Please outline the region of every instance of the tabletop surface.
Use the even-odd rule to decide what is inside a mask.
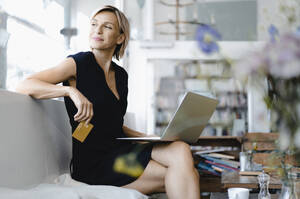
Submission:
[[[223,188],[239,187],[248,188],[259,188],[258,179],[257,181],[257,176],[242,176],[237,172],[226,172],[226,171],[222,173],[221,182]],[[280,180],[272,177],[270,179],[269,188],[272,189],[281,189],[281,184]]]
[[[229,199],[228,196],[228,194],[226,193],[211,193],[210,199]],[[252,193],[249,195],[249,199],[256,199],[258,198],[258,194],[256,193]],[[271,199],[278,199],[278,195],[274,194],[271,194]]]

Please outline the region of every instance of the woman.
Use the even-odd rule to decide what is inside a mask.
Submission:
[[[146,194],[165,191],[170,199],[177,198],[200,198],[198,171],[193,166],[193,160],[189,146],[183,142],[175,142],[167,144],[149,144],[143,145],[142,150],[135,151],[138,145],[130,142],[116,140],[115,137],[136,136],[145,136],[145,134],[135,131],[123,125],[123,118],[127,107],[128,77],[125,70],[111,60],[114,55],[118,60],[123,55],[129,39],[129,25],[126,16],[116,8],[111,6],[106,6],[96,12],[91,19],[89,39],[91,51],[78,53],[68,57],[55,67],[32,75],[18,85],[17,91],[31,96],[37,99],[44,99],[64,96],[67,109],[73,132],[80,122],[90,123],[95,126],[82,144],[73,137],[72,146],[71,176],[76,180],[90,184],[99,185],[111,185],[134,189]],[[116,158],[134,151],[138,153],[137,160],[145,168],[141,175],[136,178],[114,171],[113,165]],[[55,85],[63,81],[63,86]]]

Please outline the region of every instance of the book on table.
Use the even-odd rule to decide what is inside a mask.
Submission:
[[[215,158],[226,159],[234,160],[235,158],[235,156],[225,154],[217,153],[210,153],[206,154],[207,156]]]
[[[224,170],[233,171],[239,171],[239,169],[232,167],[222,164],[210,161],[211,160],[205,160],[205,164],[206,163],[213,166],[220,168]]]
[[[222,173],[222,172],[225,170],[216,166],[214,166],[212,165],[211,167],[218,172]]]
[[[197,165],[198,170],[201,172],[207,173],[208,174],[212,174],[216,176],[221,176],[220,172],[217,171],[210,166],[212,165],[207,164],[204,162],[199,162]]]
[[[197,166],[198,170],[202,171],[202,172],[220,176],[223,171],[235,171],[239,172],[239,168],[240,164],[239,161],[235,161],[235,156],[225,154],[214,152],[211,152],[207,153],[203,153],[195,154],[199,156],[201,160],[198,164]]]
[[[221,164],[235,168],[239,168],[240,164],[238,161],[230,160],[221,159],[215,158],[205,155],[201,155],[202,158],[209,160],[213,162]]]

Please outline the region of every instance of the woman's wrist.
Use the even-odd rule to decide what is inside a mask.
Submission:
[[[74,91],[75,88],[70,86],[64,86],[65,88],[65,96],[66,96],[70,97]]]

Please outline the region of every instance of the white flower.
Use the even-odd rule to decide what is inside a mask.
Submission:
[[[260,51],[250,53],[236,64],[234,69],[235,75],[238,78],[244,79],[251,75],[259,75],[263,74],[267,75],[271,75],[278,78],[287,79],[300,76],[300,38],[297,34],[291,33],[287,33],[279,38],[278,42],[269,43]]]
[[[265,52],[265,58],[267,61],[267,65],[269,74],[275,77],[286,79],[296,77],[300,75],[300,37],[299,37],[295,34],[286,34],[281,37],[280,38],[279,42],[273,43],[267,45],[264,50]]]
[[[243,80],[247,79],[249,75],[259,74],[258,73],[259,71],[262,72],[266,69],[267,64],[265,58],[261,52],[250,52],[245,58],[238,61],[234,66],[234,74],[237,79],[241,79]]]

